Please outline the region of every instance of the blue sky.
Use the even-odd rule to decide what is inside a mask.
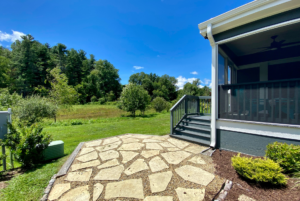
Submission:
[[[68,48],[83,49],[89,54],[94,54],[97,59],[108,59],[119,71],[122,84],[126,84],[131,74],[138,72],[153,73],[160,75],[167,74],[177,78],[179,88],[188,81],[198,78],[202,81],[202,85],[209,85],[211,77],[211,54],[209,42],[200,35],[197,25],[202,22],[249,2],[250,0],[146,0],[98,0],[93,1],[87,0],[83,1],[75,0],[47,0],[19,0],[1,1],[0,24],[0,44],[7,47],[22,34],[31,34],[34,38],[42,43],[48,42],[51,46],[61,43],[65,44]]]

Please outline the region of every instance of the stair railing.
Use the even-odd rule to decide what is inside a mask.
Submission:
[[[201,97],[197,96],[185,95],[170,109],[171,115],[170,121],[171,123],[171,134],[173,134],[174,130],[181,122],[187,115],[210,115],[211,108],[210,106],[211,100],[210,102],[211,97],[209,96],[203,96]]]

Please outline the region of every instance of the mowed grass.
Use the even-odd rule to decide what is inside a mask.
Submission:
[[[85,111],[98,111],[107,108],[110,110],[114,110],[115,114],[119,112],[118,115],[108,117],[103,113],[99,113],[93,117],[104,121],[99,123],[97,122],[93,123],[93,121],[86,122],[82,125],[66,126],[47,126],[44,130],[52,135],[54,140],[63,140],[64,142],[65,157],[43,164],[31,170],[26,171],[24,174],[17,176],[9,181],[7,187],[0,191],[0,200],[11,201],[39,200],[42,196],[43,192],[52,176],[59,171],[60,168],[79,143],[82,142],[114,136],[129,133],[133,133],[159,135],[164,135],[169,133],[170,126],[169,121],[170,114],[166,112],[160,113],[156,113],[152,110],[147,111],[144,116],[138,116],[135,118],[126,116],[122,117],[119,110],[114,106],[100,106],[89,105],[85,106],[75,106],[73,110],[66,112],[69,115],[64,115],[65,120],[61,119],[59,121],[66,121],[71,120],[72,114],[75,119],[87,119],[84,117],[78,118],[80,114],[76,115],[80,111],[87,116],[90,115]]]

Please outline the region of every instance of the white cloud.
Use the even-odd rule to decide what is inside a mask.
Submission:
[[[180,76],[179,77],[175,79],[177,79],[177,84],[176,84],[179,89],[183,89],[183,86],[186,84],[184,83],[190,82],[191,83],[198,78],[187,78]]]
[[[194,71],[190,73],[196,75],[199,73],[195,71]]]
[[[21,40],[21,36],[25,35],[24,33],[12,30],[13,33],[11,34],[9,34],[5,32],[0,31],[0,41],[15,42],[17,40]]]
[[[211,82],[211,80],[206,78],[204,80],[204,84],[207,85],[209,85]]]
[[[137,70],[142,69],[145,67],[137,66],[133,66],[133,68]]]

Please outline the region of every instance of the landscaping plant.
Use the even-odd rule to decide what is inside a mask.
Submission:
[[[259,158],[254,158],[256,159],[245,157],[241,157],[239,153],[238,155],[231,158],[232,162],[232,165],[237,172],[238,174],[247,179],[252,180],[258,183],[267,183],[275,185],[286,185],[287,183],[287,179],[284,174],[281,173],[282,169],[279,165],[279,164],[270,159],[266,158],[263,159]]]
[[[294,144],[289,145],[285,143],[274,142],[273,144],[269,144],[267,145],[266,156],[267,157],[276,162],[282,167],[284,172],[287,173],[299,172],[300,170],[300,146],[298,145],[292,145]]]
[[[165,99],[160,97],[156,97],[152,102],[152,104],[153,108],[157,111],[155,112],[161,112],[166,108],[168,103],[167,104],[167,100],[166,102]]]

